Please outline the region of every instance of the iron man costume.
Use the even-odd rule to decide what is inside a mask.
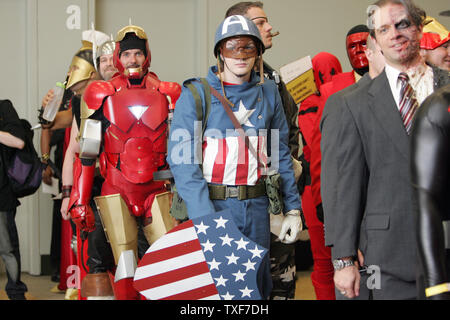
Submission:
[[[169,99],[173,106],[182,91],[180,85],[172,82],[161,82],[154,73],[148,71],[151,59],[147,37],[144,30],[136,26],[127,26],[118,32],[114,54],[114,63],[120,73],[108,81],[97,81],[90,84],[83,95],[80,134],[80,153],[74,164],[74,182],[69,205],[72,219],[81,230],[92,231],[94,227],[94,216],[89,205],[95,168],[95,161],[99,155],[100,171],[105,180],[102,187],[101,196],[94,199],[97,205],[105,232],[112,249],[116,265],[113,287],[115,299],[139,299],[139,295],[132,285],[134,273],[137,263],[137,224],[141,222],[148,242],[152,243],[172,227],[169,211],[169,196],[163,181],[154,181],[153,175],[157,170],[167,169],[166,157],[169,104]],[[120,60],[121,49],[121,45],[129,34],[133,37],[145,41],[146,59],[140,68],[125,68]],[[82,288],[87,296],[103,296],[102,291],[94,284],[87,282],[85,290]]]

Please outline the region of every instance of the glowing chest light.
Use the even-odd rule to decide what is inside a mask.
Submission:
[[[135,106],[129,106],[128,108],[130,111],[134,116],[137,120],[140,120],[143,115],[147,110],[150,107],[148,106],[144,106],[139,105]]]
[[[152,130],[156,130],[167,118],[168,112],[168,103],[166,97],[157,91],[150,88],[146,88],[142,89],[123,89],[108,97],[105,102],[103,108],[104,117],[109,120],[110,123],[120,128],[123,132],[127,132],[136,121],[140,121]]]

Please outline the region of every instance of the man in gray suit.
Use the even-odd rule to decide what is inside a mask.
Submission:
[[[335,211],[337,190],[336,186],[339,178],[337,172],[336,152],[340,145],[339,141],[345,138],[337,134],[341,125],[340,119],[341,113],[341,107],[343,100],[343,96],[356,89],[360,86],[364,86],[377,76],[384,70],[385,60],[379,48],[377,47],[373,38],[370,35],[367,39],[367,47],[365,54],[369,63],[369,70],[358,82],[331,95],[329,98],[325,97],[326,102],[320,124],[321,138],[321,153],[322,157],[321,176],[322,185],[321,190],[322,203],[324,212],[331,213],[327,215],[328,219],[325,220],[325,246],[332,246],[334,236],[334,227],[335,223],[332,215]],[[337,301],[346,298],[337,291],[336,296]],[[362,255],[360,253],[358,262],[362,265],[364,264]],[[369,295],[366,289],[365,294],[360,294],[360,299]]]
[[[410,158],[408,124],[404,125],[404,121],[399,111],[406,100],[400,95],[402,86],[398,75],[403,72],[409,76],[409,84],[415,93],[411,100],[416,99],[418,103],[407,104],[413,106],[420,104],[439,84],[434,81],[433,70],[425,65],[419,54],[419,46],[425,12],[416,6],[409,0],[380,0],[370,9],[369,22],[371,34],[384,55],[386,62],[385,70],[377,77],[342,96],[339,136],[340,144],[335,153],[337,175],[336,194],[336,205],[334,209],[325,211],[325,228],[327,233],[327,220],[334,222],[333,236],[329,240],[328,245],[332,246],[332,255],[335,272],[334,278],[336,289],[348,298],[354,298],[359,295],[360,282],[359,264],[356,257],[359,249],[370,270],[374,272],[371,276],[370,299],[414,299],[416,295],[416,267],[415,225],[413,209],[417,204],[413,198],[409,165]],[[406,92],[412,92],[409,88]]]

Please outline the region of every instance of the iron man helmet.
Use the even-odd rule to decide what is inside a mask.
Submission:
[[[132,25],[129,25],[118,31],[116,38],[116,44],[114,52],[114,64],[118,71],[122,74],[129,78],[142,78],[147,72],[151,62],[151,52],[149,48],[148,39],[146,34],[144,30],[140,27]],[[143,49],[145,49],[144,53],[146,57],[144,62],[141,67],[137,68],[125,68],[122,64],[120,60],[120,54],[124,51],[121,47],[124,47],[124,41],[127,41],[127,35],[129,34],[134,35],[138,40],[143,40],[145,44]]]

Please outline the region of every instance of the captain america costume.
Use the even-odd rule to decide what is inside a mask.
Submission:
[[[201,145],[203,158],[198,160],[199,135],[195,125],[197,117],[194,99],[188,89],[184,87],[176,106],[172,124],[170,129],[167,160],[171,169],[179,195],[184,199],[190,219],[202,216],[228,208],[232,209],[234,222],[242,233],[265,248],[270,247],[270,233],[268,208],[269,202],[267,196],[262,196],[251,199],[239,200],[235,197],[224,200],[211,200],[208,185],[220,185],[237,186],[241,185],[254,186],[260,183],[269,169],[277,163],[276,169],[280,174],[283,182],[281,186],[285,212],[301,208],[300,200],[297,192],[288,145],[288,128],[277,87],[273,81],[266,79],[261,85],[259,76],[253,71],[249,82],[239,85],[225,85],[227,98],[234,104],[232,111],[249,137],[249,143],[257,153],[258,162],[252,153],[248,151],[218,99],[211,97],[211,112],[205,124],[204,138]],[[259,280],[262,297],[268,297],[271,290],[270,264],[268,257],[261,269]],[[218,69],[212,65],[206,78],[211,87],[223,94],[220,81],[217,75]],[[205,97],[201,84],[194,82],[201,98],[204,115],[205,113]]]

